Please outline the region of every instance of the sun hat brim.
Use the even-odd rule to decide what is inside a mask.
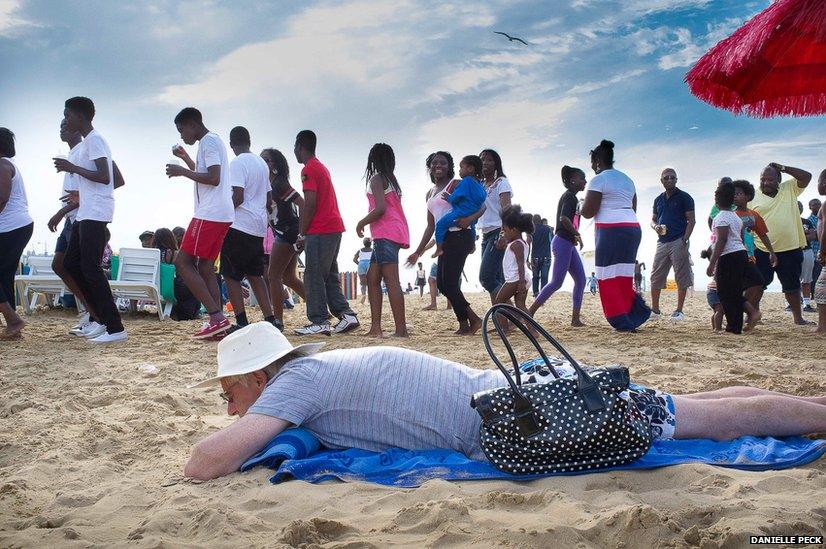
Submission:
[[[262,369],[274,362],[288,355],[295,355],[296,358],[307,356],[317,353],[325,344],[323,343],[311,343],[307,344],[302,344],[292,348],[260,357],[260,359],[250,363],[243,368],[235,372],[222,375],[218,375],[192,385],[188,385],[186,389],[204,388],[218,384],[222,378],[251,373]]]

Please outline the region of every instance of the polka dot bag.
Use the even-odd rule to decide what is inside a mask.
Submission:
[[[514,474],[549,473],[574,473],[610,467],[630,462],[644,455],[651,446],[650,426],[647,419],[630,403],[618,395],[629,386],[629,370],[621,365],[599,368],[586,372],[553,337],[525,312],[506,304],[493,305],[485,316],[482,333],[485,345],[491,358],[507,379],[508,386],[476,393],[470,403],[481,416],[480,439],[484,454],[497,469]],[[547,383],[533,384],[523,383],[517,358],[502,328],[504,317],[529,338],[556,379]],[[576,371],[575,378],[560,378],[530,328],[540,334],[563,354]],[[488,324],[491,319],[515,367],[510,372],[495,355],[488,337]]]

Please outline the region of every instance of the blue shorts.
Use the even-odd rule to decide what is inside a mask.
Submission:
[[[401,246],[398,244],[387,239],[373,239],[373,253],[370,261],[379,265],[392,264],[398,264],[398,255]]]
[[[708,288],[706,293],[707,301],[710,308],[714,310],[715,306],[721,303],[717,290],[712,288]]]
[[[69,242],[71,238],[72,229],[73,223],[68,219],[66,219],[62,230],[59,236],[58,236],[55,248],[55,253],[65,253],[68,247]]]
[[[434,279],[434,281],[437,277],[438,271],[438,264],[434,262],[431,266],[429,274],[429,278]]]
[[[365,260],[360,260],[358,263],[358,274],[363,276],[367,274],[371,261],[372,260],[367,259],[363,259]]]

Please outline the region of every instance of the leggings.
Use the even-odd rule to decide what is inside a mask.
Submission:
[[[716,267],[715,278],[717,285],[717,290],[727,323],[726,331],[737,334],[742,333],[744,306],[745,301],[742,288],[745,271],[748,264],[748,257],[745,249],[720,256]]]
[[[438,257],[437,270],[437,288],[451,303],[457,321],[464,322],[468,320],[467,310],[469,305],[461,290],[461,278],[466,259],[474,246],[474,235],[472,230],[467,229],[460,231],[450,231],[446,236],[443,248],[443,255]]]
[[[31,223],[22,227],[6,232],[0,233],[0,303],[8,302],[13,310],[15,306],[14,279],[21,256],[32,235],[34,223]]]
[[[536,306],[541,306],[552,295],[562,287],[566,274],[570,274],[574,281],[574,287],[572,295],[573,310],[577,311],[581,309],[585,287],[586,279],[583,265],[575,244],[559,236],[554,236],[552,243],[552,252],[553,256],[551,281],[542,288],[535,300]]]

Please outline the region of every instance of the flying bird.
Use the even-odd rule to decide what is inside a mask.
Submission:
[[[495,34],[498,34],[504,36],[508,38],[510,42],[517,41],[522,43],[527,46],[529,45],[526,41],[522,39],[517,37],[513,37],[504,32],[494,31]]]

